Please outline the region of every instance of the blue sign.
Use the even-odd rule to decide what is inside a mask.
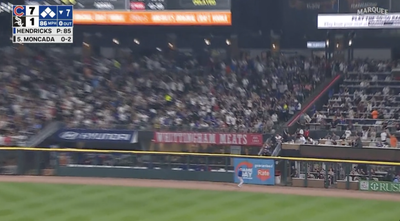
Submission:
[[[56,135],[56,139],[66,142],[109,142],[130,143],[138,143],[138,134],[136,131],[124,130],[97,130],[75,129],[64,129],[59,131]]]
[[[72,20],[73,18],[73,6],[71,5],[66,5],[62,6],[58,6],[57,8],[58,10],[57,14],[58,12],[58,19],[68,20]]]
[[[39,6],[39,18],[40,20],[45,19],[53,19],[57,20],[58,14],[57,10],[57,6],[50,6],[45,5],[47,6]]]
[[[244,184],[248,184],[271,185],[275,185],[275,161],[268,159],[260,159],[238,158],[234,158],[234,169],[235,167],[234,182],[239,184],[238,174],[239,168],[242,168],[242,177],[244,181]]]

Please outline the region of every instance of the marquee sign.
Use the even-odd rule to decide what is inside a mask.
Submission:
[[[386,9],[378,7],[368,7],[361,9],[357,10],[357,12],[359,15],[368,14],[388,14],[388,9]]]
[[[357,14],[318,14],[317,25],[318,29],[381,29],[396,28],[400,28],[400,13],[388,13],[387,9],[376,7],[366,7],[368,8],[359,9]]]

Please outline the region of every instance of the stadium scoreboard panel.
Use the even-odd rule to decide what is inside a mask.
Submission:
[[[25,0],[26,4],[32,5],[36,4],[61,5],[72,5],[74,8],[74,24],[101,25],[231,25],[231,0],[44,0],[40,1],[34,0]]]
[[[12,25],[13,43],[73,43],[73,6],[69,5],[61,5],[57,6],[49,5],[17,5],[13,6],[12,21]]]

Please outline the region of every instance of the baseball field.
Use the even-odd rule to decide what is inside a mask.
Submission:
[[[255,221],[259,220],[300,221],[331,221],[335,220],[370,221],[387,221],[400,219],[400,194],[375,193],[327,189],[316,189],[244,185],[241,189],[232,184],[171,181],[120,179],[48,177],[0,176],[0,221],[7,221]]]

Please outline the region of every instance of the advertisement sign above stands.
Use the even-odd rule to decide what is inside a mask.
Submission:
[[[130,143],[138,143],[138,134],[136,131],[122,130],[97,130],[75,129],[65,129],[58,132],[56,136],[57,140],[65,142],[97,142]]]
[[[233,133],[198,133],[192,132],[194,133],[164,132],[154,132],[154,142],[159,143],[164,143],[187,144],[203,144],[226,145],[230,145],[253,146],[263,146],[263,136],[260,134]]]
[[[307,44],[307,48],[310,49],[324,49],[326,46],[326,42],[324,41],[308,41]]]
[[[317,25],[318,29],[379,29],[400,28],[400,13],[390,13],[389,9],[385,8],[375,7],[365,7],[357,10],[357,14],[318,14]]]
[[[34,5],[53,5],[72,4],[75,10],[73,14],[74,18],[74,24],[103,25],[217,25],[228,26],[232,24],[231,19],[231,4],[230,0],[175,0],[99,0],[65,0],[61,1],[57,0],[27,0],[25,4]]]

